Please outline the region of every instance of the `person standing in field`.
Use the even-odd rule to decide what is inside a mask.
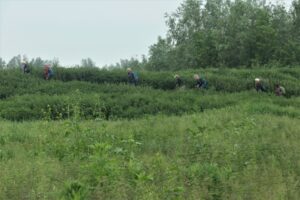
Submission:
[[[49,64],[45,64],[44,67],[44,78],[45,80],[49,80],[53,75],[53,71],[50,66]]]
[[[285,95],[286,92],[284,87],[279,85],[280,84],[276,84],[275,87],[275,92],[276,96],[281,96]]]
[[[25,60],[21,62],[21,67],[24,74],[27,73],[31,72],[30,71],[28,64]]]
[[[175,85],[176,83],[176,88],[180,88],[183,87],[183,82],[181,78],[177,73],[174,77],[176,82]]]
[[[49,76],[48,77],[49,73],[49,66],[50,65],[46,64],[44,66],[44,79],[47,80],[48,80]]]
[[[138,77],[136,73],[132,71],[132,69],[131,68],[127,68],[127,72],[128,80],[129,84],[135,85],[136,86],[138,82]]]
[[[260,78],[256,78],[255,81],[255,88],[257,92],[266,92],[266,89],[261,79]]]
[[[196,82],[195,87],[201,89],[207,89],[208,85],[208,83],[205,79],[205,78],[201,77],[197,74],[194,74],[194,79]]]

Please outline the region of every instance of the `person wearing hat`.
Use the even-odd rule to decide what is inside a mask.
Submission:
[[[262,80],[259,78],[255,78],[255,88],[257,92],[261,92],[259,91],[264,92],[266,92],[266,89],[264,85],[263,84]]]
[[[138,79],[137,75],[133,72],[131,68],[127,68],[127,72],[128,80],[129,84],[135,85],[136,87],[138,80]]]
[[[179,75],[177,74],[173,76],[175,77],[174,78],[176,82],[175,85],[176,83],[176,88],[180,88],[183,84],[183,82]]]

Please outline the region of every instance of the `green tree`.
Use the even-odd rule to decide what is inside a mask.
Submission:
[[[291,44],[293,49],[294,49],[296,59],[298,65],[300,62],[300,0],[294,0],[292,4],[292,12],[291,10],[292,16],[292,20],[293,28],[292,26],[293,43]]]
[[[81,67],[96,67],[96,63],[90,58],[85,58],[87,59],[82,59],[81,62]]]
[[[273,56],[276,37],[276,33],[270,23],[271,18],[270,14],[267,9],[261,8],[256,8],[255,11],[255,15],[254,15],[250,29],[250,33],[249,37],[251,41],[254,45],[251,47],[254,48],[250,51],[254,52],[254,64],[264,65],[265,64],[269,63],[270,60],[272,60]]]
[[[153,70],[166,70],[171,68],[172,63],[170,57],[170,53],[172,49],[172,45],[169,43],[171,42],[166,39],[162,39],[160,36],[157,43],[149,47],[149,60],[147,68]]]
[[[51,61],[52,67],[59,67],[60,65],[59,59],[57,58],[55,58]]]
[[[7,67],[8,68],[17,68],[21,66],[21,55],[17,55],[19,56],[15,56],[8,62]]]
[[[0,56],[0,69],[2,69],[6,67],[6,63]]]
[[[36,68],[43,67],[45,63],[46,65],[47,61],[44,61],[42,58],[38,57],[36,58],[31,59],[31,61],[29,63],[30,66]]]
[[[140,63],[138,59],[137,58],[133,58],[133,57],[129,59],[121,59],[120,61],[120,65],[119,63],[120,68],[125,69],[129,68],[133,68],[135,69],[139,68]]]
[[[171,43],[176,45],[180,45],[193,37],[194,34],[198,32],[201,28],[202,21],[201,18],[201,9],[202,1],[200,0],[186,0],[186,1],[182,3],[180,7],[173,13],[171,14],[167,14],[166,17],[167,18],[166,23],[169,29],[168,32],[168,37],[171,41]]]
[[[292,34],[291,36],[292,28],[291,17],[287,11],[286,10],[284,6],[280,5],[274,5],[273,7],[272,5],[271,15],[272,15],[270,23],[274,30],[275,31],[274,46],[273,62],[277,63],[281,63],[285,65],[291,64],[291,60],[295,60],[293,51],[292,50],[290,43],[292,42]]]
[[[142,58],[142,62],[141,60],[140,62],[138,58],[131,57],[130,59],[122,59],[118,62],[115,64],[110,65],[106,66],[103,67],[110,70],[119,69],[123,69],[132,68],[134,70],[140,70],[145,68],[148,62],[145,56],[143,54]]]
[[[295,0],[290,13],[283,6],[270,4],[266,5],[266,0],[208,0],[205,4],[200,0],[185,0],[175,12],[166,15],[166,22],[168,29],[166,38],[159,38],[156,44],[152,45],[149,50],[149,61],[147,67],[154,70],[208,67],[231,67],[271,65],[275,63],[285,65],[295,65],[300,63],[300,0]]]

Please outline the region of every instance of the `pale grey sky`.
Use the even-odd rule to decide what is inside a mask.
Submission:
[[[0,0],[0,56],[7,61],[17,54],[26,54],[30,59],[34,57],[41,57],[45,59],[59,58],[62,65],[72,65],[79,64],[82,58],[90,57],[95,61],[98,66],[101,66],[118,62],[122,58],[139,57],[143,54],[147,54],[149,46],[156,42],[158,35],[164,36],[167,30],[164,17],[165,13],[174,12],[183,0]],[[289,5],[293,0],[280,0],[279,1]],[[279,2],[276,0],[269,0],[273,2]]]

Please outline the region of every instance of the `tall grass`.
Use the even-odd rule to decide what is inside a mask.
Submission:
[[[299,118],[282,116],[275,113],[266,113],[254,112],[257,105],[253,102],[248,104],[214,110],[202,113],[179,117],[158,116],[140,120],[130,121],[125,120],[112,122],[98,121],[84,121],[80,122],[74,119],[65,121],[42,121],[17,123],[1,121],[0,132],[0,199],[7,199],[185,199],[296,199],[300,198],[299,187],[300,170],[299,155],[300,150],[299,123]]]
[[[31,74],[25,75],[16,70],[0,70],[0,199],[154,199],[299,199],[300,159],[300,126],[299,69],[295,68],[246,70],[220,70],[216,69],[202,70],[209,82],[209,89],[204,91],[192,88],[193,82],[190,78],[195,71],[173,72],[181,74],[187,89],[174,89],[175,85],[171,72],[140,72],[140,86],[136,87],[125,84],[127,79],[125,71],[108,71],[90,68],[70,69],[56,68],[56,80],[46,81],[41,78],[41,69],[33,69]],[[256,93],[253,88],[253,80],[255,76],[263,77],[270,87],[269,93]],[[288,92],[287,98],[275,96],[272,92],[272,85],[279,81],[284,85]]]

